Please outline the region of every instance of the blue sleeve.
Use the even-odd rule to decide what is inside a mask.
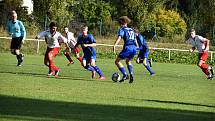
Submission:
[[[91,42],[92,43],[96,43],[93,36],[90,34],[89,35],[89,39]]]
[[[81,35],[79,35],[77,39],[77,44],[75,45],[80,45],[81,43]]]
[[[119,36],[123,37],[124,35],[124,31],[121,29],[119,29],[118,33],[118,37]]]
[[[23,38],[24,40],[26,37],[26,31],[24,26],[22,22],[20,21],[19,20],[20,32],[21,30],[21,35]]]

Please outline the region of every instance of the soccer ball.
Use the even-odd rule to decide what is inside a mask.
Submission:
[[[120,74],[116,72],[112,74],[112,81],[116,82],[120,80]]]

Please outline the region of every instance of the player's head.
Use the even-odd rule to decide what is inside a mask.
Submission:
[[[126,25],[130,23],[132,21],[126,16],[122,16],[118,19],[118,23],[122,26],[122,25]]]
[[[83,25],[81,28],[82,30],[82,34],[86,36],[88,32],[88,26],[87,25]]]
[[[17,19],[17,14],[15,10],[11,11],[11,19],[12,21],[16,21]]]
[[[191,28],[193,29],[190,29],[190,36],[193,38],[195,38],[196,34],[195,29]]]
[[[65,26],[64,29],[64,30],[67,34],[69,31],[68,27]]]
[[[56,22],[52,22],[49,24],[50,32],[53,33],[57,31],[57,23]]]

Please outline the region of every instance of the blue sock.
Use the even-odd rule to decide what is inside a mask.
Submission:
[[[100,75],[100,77],[104,76],[102,72],[98,66],[94,66],[96,67],[93,67],[96,72]]]
[[[127,65],[128,71],[129,69],[129,74],[132,75],[133,74],[132,69],[132,65],[128,64],[130,65]]]
[[[95,71],[95,70],[92,66],[88,65],[87,64],[84,68],[90,71]]]
[[[154,73],[149,66],[150,65],[144,65],[146,69],[151,73],[149,74],[154,74]]]
[[[121,67],[119,68],[120,72],[124,75],[122,76],[126,76],[127,75],[126,71],[124,67]]]

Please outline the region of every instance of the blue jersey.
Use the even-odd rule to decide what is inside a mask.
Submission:
[[[9,20],[7,24],[7,29],[8,33],[12,35],[12,38],[16,38],[22,36],[23,38],[24,40],[26,36],[26,31],[24,26],[22,22],[18,20],[17,19],[14,23],[12,20]]]
[[[148,58],[149,50],[149,49],[146,42],[145,41],[142,35],[140,34],[139,33],[136,37],[138,45],[139,45],[140,53],[139,51],[138,57],[143,58]]]
[[[89,46],[87,47],[83,47],[82,44],[91,44],[96,43],[92,35],[91,34],[87,34],[87,36],[83,36],[82,34],[78,36],[77,43],[79,45],[81,45],[83,52],[85,57],[96,56],[96,51],[93,47]]]
[[[138,45],[140,49],[141,52],[141,50],[144,51],[149,50],[148,46],[143,37],[141,34],[138,34],[136,37]]]
[[[121,28],[120,28],[118,32],[118,36],[121,36],[123,38],[124,42],[124,47],[127,46],[131,45],[135,45],[136,47],[136,41],[135,43],[136,37],[135,39],[136,35],[134,31],[133,30],[133,29],[127,27],[123,27]]]
[[[136,53],[136,35],[134,31],[133,30],[133,29],[127,27],[124,27],[120,28],[118,32],[118,36],[121,36],[124,41],[124,43],[123,50],[119,53],[119,57],[122,59],[129,58],[127,59],[132,60]]]

